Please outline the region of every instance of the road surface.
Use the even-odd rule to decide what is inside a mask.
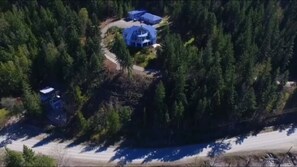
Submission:
[[[67,157],[72,160],[77,160],[78,162],[85,163],[80,165],[109,164],[109,165],[122,164],[149,164],[180,163],[187,162],[195,157],[213,157],[228,153],[256,151],[272,151],[276,150],[285,152],[292,147],[291,151],[297,151],[297,134],[295,131],[297,126],[293,125],[282,129],[277,129],[269,132],[265,132],[254,135],[240,136],[228,139],[218,140],[214,142],[179,147],[159,148],[160,149],[149,148],[141,149],[112,146],[93,146],[76,143],[72,141],[66,141],[46,134],[35,128],[25,126],[15,125],[1,132],[0,139],[0,145],[2,148],[6,146],[7,148],[18,151],[21,151],[24,145],[31,147],[35,152],[55,157]]]
[[[110,23],[101,28],[101,39],[103,39],[108,29],[114,26],[116,27],[123,28],[127,28],[133,26],[139,26],[145,23],[141,23],[138,21],[126,21],[122,19]],[[117,70],[121,69],[120,68],[120,66],[118,62],[117,63],[116,55],[108,50],[104,44],[103,40],[101,40],[101,43],[102,49],[106,58],[117,65]],[[157,74],[155,73],[158,73],[158,71],[145,69],[142,67],[135,65],[133,65],[133,68],[132,68],[134,72],[140,74],[144,74],[148,76],[152,76]],[[156,28],[159,25],[155,25]]]

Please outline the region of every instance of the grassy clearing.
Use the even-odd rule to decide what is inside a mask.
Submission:
[[[0,127],[4,126],[5,122],[9,119],[10,116],[10,112],[8,110],[4,109],[0,109]]]
[[[121,29],[117,27],[113,26],[114,27],[109,28],[105,35],[105,36],[103,40],[104,45],[107,46],[108,49],[111,49],[113,45],[116,33],[118,33],[122,34],[122,29]]]
[[[2,97],[4,98],[1,98],[0,104],[0,108],[4,108],[9,111],[13,114],[17,114],[22,112],[24,109],[24,107],[22,101],[21,102],[20,98],[6,97]]]
[[[186,42],[185,43],[184,45],[185,47],[192,44],[194,42],[195,38],[193,37]]]
[[[2,148],[0,150],[0,166],[5,166],[5,150],[6,149]]]
[[[155,59],[156,61],[156,53],[154,48],[142,48],[135,52],[131,51],[130,52],[134,59],[134,62],[135,64],[145,68],[149,66],[151,62],[152,63]]]
[[[170,17],[169,16],[165,16],[161,19],[163,20],[159,23],[158,27],[161,27],[171,24],[169,21]]]

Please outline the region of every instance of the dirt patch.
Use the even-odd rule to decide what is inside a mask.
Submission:
[[[297,153],[295,152],[277,152],[273,153],[267,152],[248,152],[244,153],[240,153],[226,154],[227,155],[211,158],[202,158],[198,157],[193,159],[191,163],[186,163],[185,166],[296,166],[297,164]]]
[[[109,18],[104,21],[102,23],[101,21],[100,28],[106,27],[105,26],[114,21],[118,19],[115,18]]]
[[[108,59],[104,59],[104,65],[105,69],[109,72],[113,72],[117,71],[116,66],[117,68],[117,65]]]

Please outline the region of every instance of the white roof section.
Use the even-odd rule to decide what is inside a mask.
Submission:
[[[151,45],[154,47],[152,48],[155,48],[162,46],[161,45],[156,43],[156,44]]]
[[[46,88],[42,89],[41,88],[40,93],[46,94],[51,92],[54,91],[54,88],[50,87]]]

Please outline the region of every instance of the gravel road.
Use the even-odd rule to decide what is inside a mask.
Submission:
[[[21,151],[24,145],[31,147],[35,152],[56,157],[67,157],[67,159],[79,161],[85,165],[104,164],[114,165],[117,164],[132,164],[136,165],[143,164],[156,164],[173,163],[171,162],[180,163],[185,162],[196,157],[213,157],[229,153],[257,151],[271,151],[276,150],[285,152],[292,147],[291,151],[297,151],[297,134],[295,130],[297,127],[293,126],[287,127],[286,129],[260,133],[256,135],[246,136],[240,136],[228,139],[218,140],[214,142],[179,147],[140,149],[142,148],[129,148],[113,146],[92,146],[83,144],[79,144],[72,141],[66,141],[44,133],[31,127],[23,126],[18,125],[7,129],[0,134],[0,143],[1,147],[5,146],[10,149],[18,151]]]

